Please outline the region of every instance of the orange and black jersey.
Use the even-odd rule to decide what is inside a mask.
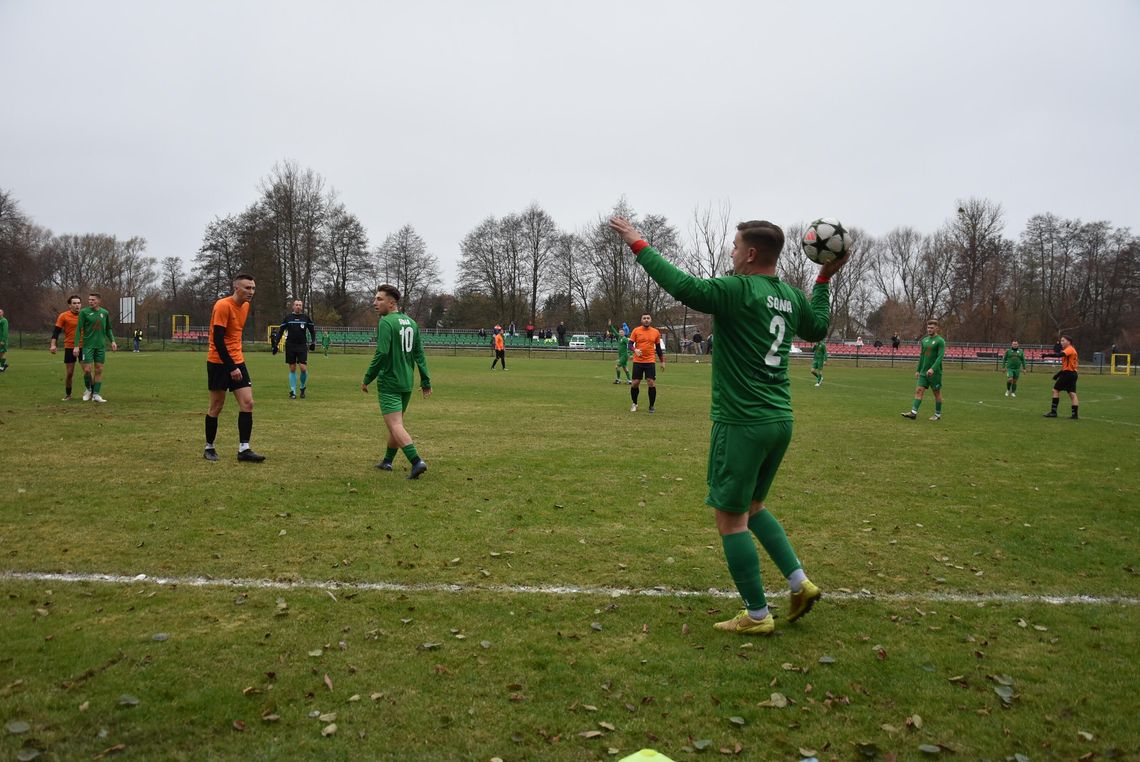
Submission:
[[[62,333],[64,339],[64,348],[70,349],[75,347],[75,340],[76,330],[78,323],[78,314],[68,310],[59,314],[55,323],[55,329],[52,335],[52,340],[57,340]]]

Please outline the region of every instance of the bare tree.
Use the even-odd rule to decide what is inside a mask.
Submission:
[[[361,299],[353,295],[369,291],[375,284],[371,282],[375,276],[375,264],[368,251],[368,241],[365,229],[357,217],[351,213],[330,194],[327,233],[324,237],[324,243],[317,282],[323,290],[328,307],[339,316],[339,320],[343,325],[361,305]]]
[[[182,259],[174,256],[162,258],[161,265],[161,271],[163,294],[168,301],[175,304],[178,300],[180,288],[185,278]]]
[[[806,257],[802,249],[802,237],[807,225],[801,222],[790,224],[785,230],[784,246],[777,263],[777,275],[785,282],[805,292],[809,292],[817,270],[818,266]]]
[[[426,315],[426,306],[432,292],[441,282],[437,257],[428,252],[425,242],[409,223],[388,236],[378,250],[377,275],[385,282],[396,286],[401,291],[401,309],[418,321]]]
[[[533,323],[537,318],[539,298],[546,285],[548,265],[562,234],[552,217],[535,202],[520,214],[521,237],[529,276],[529,320]]]

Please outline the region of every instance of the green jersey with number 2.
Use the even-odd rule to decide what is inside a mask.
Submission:
[[[788,354],[794,335],[811,342],[826,337],[829,323],[829,286],[825,283],[816,283],[810,299],[800,290],[783,282],[776,276],[756,275],[734,275],[700,280],[676,268],[650,246],[638,253],[637,262],[671,295],[691,308],[714,315],[712,334],[716,336],[716,348],[712,355],[711,420],[731,424],[751,424],[793,420],[788,369]]]
[[[418,326],[414,320],[401,312],[393,312],[382,317],[378,322],[375,354],[365,374],[363,383],[367,385],[374,379],[378,380],[378,390],[386,392],[411,392],[414,386],[414,370],[418,365],[420,372],[421,388],[430,388],[431,384]]]

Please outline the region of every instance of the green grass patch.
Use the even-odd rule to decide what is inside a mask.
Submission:
[[[894,753],[901,759],[923,757],[922,744],[976,757],[1044,759],[1140,755],[1140,732],[1124,721],[1140,707],[1130,690],[1138,626],[1140,388],[1135,378],[1081,377],[1082,421],[1048,420],[1049,375],[1026,374],[1016,399],[1004,398],[1004,376],[991,370],[947,369],[943,420],[900,418],[913,396],[912,370],[829,365],[823,387],[813,388],[806,363],[793,366],[796,433],[769,501],[816,583],[835,594],[795,626],[779,620],[777,638],[727,638],[709,625],[735,611],[730,583],[704,494],[710,365],[670,364],[661,376],[656,414],[629,413],[629,387],[612,385],[612,362],[509,353],[507,372],[489,370],[489,355],[430,355],[435,395],[412,400],[406,423],[431,470],[411,483],[402,454],[393,473],[374,471],[386,436],[374,395],[359,392],[366,354],[313,356],[307,400],[290,401],[283,358],[250,353],[255,403],[253,447],[269,458],[263,465],[236,463],[236,406],[230,398],[220,420],[218,464],[203,461],[204,355],[191,352],[110,355],[103,390],[107,405],[61,401],[63,363],[45,352],[14,351],[0,383],[0,464],[11,482],[0,494],[2,571],[400,584],[402,591],[228,588],[4,580],[0,707],[21,732],[3,731],[0,756],[90,757],[116,747],[139,758],[604,759],[652,746],[675,759],[736,750],[745,758],[791,758],[813,749],[821,760]],[[686,590],[687,598],[509,592],[523,586]],[[1039,595],[1111,598],[1117,603],[1051,605]],[[786,587],[765,557],[765,583],[773,593]],[[991,593],[1027,598],[974,602]]]

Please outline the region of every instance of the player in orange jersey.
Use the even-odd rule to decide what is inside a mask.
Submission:
[[[78,317],[82,301],[79,295],[71,295],[68,299],[68,309],[60,313],[55,323],[55,327],[50,342],[50,351],[53,355],[58,352],[57,341],[61,334],[64,339],[65,387],[65,396],[62,401],[70,401],[72,394],[72,381],[77,358],[74,352],[76,332]],[[85,390],[90,390],[91,386],[90,374],[84,373],[84,380]]]
[[[218,460],[214,445],[218,424],[218,417],[223,408],[227,392],[232,392],[239,406],[238,423],[239,442],[238,461],[261,462],[266,458],[254,452],[249,445],[253,423],[252,413],[253,403],[251,383],[242,350],[242,336],[251,301],[256,289],[254,277],[240,273],[233,282],[234,293],[216,302],[212,311],[207,360],[209,407],[205,417],[206,444],[203,458],[212,461]]]
[[[1068,393],[1071,404],[1071,419],[1077,420],[1079,403],[1076,387],[1078,375],[1078,353],[1072,345],[1071,339],[1067,334],[1060,337],[1062,365],[1061,370],[1054,376],[1055,384],[1052,391],[1051,410],[1043,416],[1056,419],[1060,392],[1064,391]]]
[[[651,314],[642,314],[641,324],[632,330],[629,337],[629,345],[633,353],[633,379],[630,391],[632,404],[630,411],[635,413],[638,409],[639,389],[642,378],[647,379],[649,402],[649,413],[655,412],[656,390],[656,361],[660,361],[663,372],[665,361],[665,350],[660,331],[651,325],[652,321]]]

